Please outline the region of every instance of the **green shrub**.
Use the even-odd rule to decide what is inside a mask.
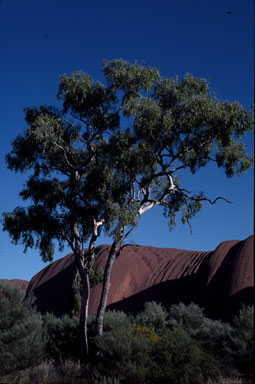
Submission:
[[[159,333],[163,332],[166,328],[167,324],[167,320],[168,314],[167,312],[160,303],[157,303],[153,301],[145,303],[145,306],[144,311],[138,314],[135,319],[135,322],[139,324],[153,329],[157,332]]]
[[[104,321],[104,332],[107,332],[119,327],[126,326],[130,323],[130,316],[125,313],[121,311],[118,311],[114,310],[112,311],[107,311],[105,312]],[[96,334],[96,317],[97,316],[93,315],[88,318],[88,328],[90,337],[94,337]]]
[[[60,361],[70,359],[78,360],[79,358],[80,347],[79,346],[79,319],[76,317],[72,317],[65,315],[62,317],[57,317],[52,314],[47,313],[44,318],[45,335],[46,347],[46,355],[48,359],[53,359],[56,361]]]
[[[181,303],[180,304],[171,306],[169,312],[170,318],[168,324],[170,328],[181,327],[193,338],[197,340],[202,348],[216,358],[220,365],[223,373],[230,373],[232,364],[229,349],[231,342],[231,336],[232,328],[229,323],[224,323],[219,320],[213,320],[205,317],[203,310],[197,305],[192,303],[187,306]]]
[[[105,333],[102,338],[97,338],[96,341],[100,358],[97,362],[94,370],[103,376],[117,379],[123,384],[156,384],[204,384],[208,378],[216,376],[217,370],[217,365],[213,358],[202,350],[197,343],[183,330],[179,328],[169,331],[163,336],[157,335],[154,330],[135,324],[131,324],[127,326],[123,325]]]
[[[228,352],[231,341],[231,336],[232,328],[229,323],[224,323],[219,320],[214,320],[207,318],[205,318],[201,327],[197,333],[196,338],[204,349],[213,355],[219,362],[224,373],[228,373],[231,366],[231,360],[230,356]]]
[[[42,320],[41,316],[32,306],[34,299],[31,297],[22,302],[23,294],[19,288],[19,287],[11,283],[1,282],[0,285],[0,376],[11,372],[29,367],[38,364],[42,361],[44,353],[44,348]]]
[[[169,317],[168,326],[172,329],[178,327],[182,327],[189,335],[197,340],[204,349],[216,358],[219,362],[223,373],[229,374],[233,369],[237,369],[241,373],[249,374],[253,373],[254,345],[254,311],[253,307],[242,307],[239,313],[233,320],[232,325],[223,322],[219,320],[213,320],[205,317],[201,308],[194,304],[187,305],[181,304],[171,306],[169,312]]]
[[[234,317],[233,322],[231,334],[231,343],[228,352],[230,356],[233,365],[241,372],[245,374],[254,374],[254,306],[245,306],[243,305],[240,310],[238,315]]]
[[[187,331],[190,336],[195,337],[200,331],[205,319],[204,311],[197,305],[193,303],[186,305],[181,303],[179,304],[175,304],[170,307],[169,312],[169,317],[168,326],[172,328],[176,327],[182,327],[186,331]]]
[[[216,378],[219,372],[216,360],[210,355],[202,350],[198,343],[193,339],[181,328],[176,327],[175,329],[170,331],[163,337],[159,343],[155,344],[154,360],[157,368],[154,373],[154,377],[152,383],[167,384],[171,383],[176,384],[205,384],[209,378]]]
[[[130,325],[122,325],[107,332],[105,332],[102,338],[96,337],[96,343],[100,358],[97,362],[96,371],[106,377],[111,377],[118,378],[123,383],[134,383],[132,384],[148,382],[147,381],[152,372],[151,361],[152,344],[149,339],[140,334],[139,336]]]

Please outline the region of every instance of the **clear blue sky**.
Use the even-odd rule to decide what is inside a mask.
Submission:
[[[210,79],[211,87],[218,97],[225,100],[238,100],[247,110],[254,101],[254,17],[253,0],[91,0],[0,0],[0,126],[1,130],[0,151],[0,171],[1,175],[0,200],[0,213],[12,210],[23,202],[18,198],[25,177],[11,172],[5,166],[5,156],[11,148],[10,141],[25,129],[23,107],[45,104],[55,105],[59,78],[62,74],[80,70],[87,72],[95,79],[102,80],[102,59],[122,58],[131,61],[137,59],[159,68],[163,76],[183,76],[187,71],[193,75]],[[230,205],[220,200],[216,206],[205,205],[205,209],[193,220],[193,235],[190,234],[188,226],[183,226],[179,220],[176,229],[169,233],[167,222],[159,209],[145,214],[132,239],[138,244],[162,247],[203,250],[213,249],[223,240],[244,239],[253,233],[253,169],[240,178],[226,179],[224,173],[213,166],[209,166],[191,178],[187,176],[185,187],[197,191],[204,190],[212,198],[221,195],[234,202]],[[41,261],[38,250],[31,250],[24,255],[22,246],[12,245],[8,233],[0,231],[0,278],[19,278],[28,280],[46,265]],[[249,150],[253,151],[253,136],[251,133],[245,141]],[[62,254],[56,251],[55,260],[69,252],[67,247]],[[103,238],[98,243],[110,242]]]

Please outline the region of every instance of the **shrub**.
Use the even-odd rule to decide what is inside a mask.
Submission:
[[[242,307],[239,313],[233,320],[232,325],[228,323],[224,323],[218,320],[214,320],[204,317],[203,310],[194,304],[187,305],[181,304],[170,306],[169,314],[170,318],[167,325],[172,329],[181,327],[200,343],[201,347],[214,356],[219,361],[223,373],[231,374],[234,368],[240,372],[246,374],[253,374],[254,345],[254,311],[253,307]]]
[[[168,324],[171,328],[178,327],[182,327],[186,331],[187,331],[190,336],[195,337],[200,331],[205,319],[204,311],[197,305],[193,303],[189,305],[185,305],[182,303],[178,304],[175,304],[170,307],[169,311],[169,315],[170,319],[169,318]]]
[[[13,371],[23,369],[38,364],[42,361],[44,353],[43,331],[42,322],[42,317],[32,306],[35,299],[31,297],[22,302],[23,293],[21,291],[18,286],[7,282],[1,282],[0,285],[0,374],[2,375],[7,374]]]
[[[201,327],[197,333],[196,338],[204,349],[213,355],[219,362],[223,371],[227,374],[230,369],[231,365],[231,359],[228,351],[231,341],[231,336],[232,328],[229,323],[224,323],[219,320],[214,320],[207,318],[205,318]]]
[[[160,303],[157,303],[153,301],[145,303],[145,307],[143,312],[140,313],[136,316],[135,321],[141,325],[154,329],[155,331],[159,333],[164,332],[165,329],[167,325],[167,320],[168,314],[167,312]]]
[[[105,312],[104,321],[104,332],[107,332],[119,327],[126,326],[130,323],[130,317],[125,313],[121,311],[118,311],[114,310],[112,311],[107,311]],[[97,316],[93,315],[88,318],[88,323],[89,335],[92,336],[92,337],[96,335],[96,317]]]
[[[231,343],[228,352],[231,358],[233,365],[241,372],[245,374],[254,374],[254,306],[245,306],[243,305],[240,310],[238,315],[234,317],[233,322],[231,333]]]
[[[152,344],[149,339],[138,333],[129,325],[122,325],[111,330],[112,331],[105,332],[102,338],[96,337],[96,343],[100,358],[97,362],[97,365],[95,371],[106,377],[113,377],[119,379],[121,383],[146,383],[152,373],[151,360]]]
[[[217,370],[217,365],[213,358],[204,352],[194,340],[183,330],[179,328],[169,331],[163,336],[158,336],[154,330],[135,324],[127,326],[121,326],[105,333],[102,338],[97,338],[97,345],[99,352],[100,359],[97,363],[95,371],[106,377],[113,377],[118,380],[123,384],[152,384],[156,383],[161,384],[202,384],[206,382],[207,378],[216,376]]]
[[[210,378],[216,378],[218,374],[218,365],[216,361],[213,357],[202,350],[197,342],[193,339],[181,328],[176,327],[175,329],[170,331],[163,337],[159,343],[155,344],[155,361],[157,368],[152,383],[167,384],[171,383],[176,384],[203,384]]]
[[[80,347],[79,346],[79,319],[76,317],[71,317],[65,314],[62,318],[57,317],[52,314],[47,313],[44,318],[45,335],[46,347],[46,355],[48,359],[53,359],[56,361],[60,361],[70,359],[78,360],[79,358]]]
[[[205,316],[202,309],[197,305],[192,303],[187,306],[181,303],[180,304],[171,306],[169,311],[170,319],[168,324],[171,328],[182,327],[191,337],[196,339],[204,350],[216,358],[220,364],[222,370],[227,374],[231,369],[231,359],[229,353],[229,348],[231,341],[231,332],[232,328],[229,323],[224,323],[219,320],[213,320],[206,317]]]
[[[134,324],[136,323],[130,325],[133,330],[134,331],[136,335],[143,336],[143,337],[148,339],[151,343],[155,343],[159,341],[160,339],[160,338],[153,329],[147,328],[149,327],[144,327],[138,324]]]

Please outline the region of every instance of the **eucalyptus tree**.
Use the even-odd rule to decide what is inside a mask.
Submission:
[[[125,132],[121,130],[121,113],[131,97],[135,96],[138,88],[149,89],[158,73],[155,68],[144,68],[140,75],[133,84],[126,89],[122,89],[122,99],[119,103],[118,95],[119,88],[107,86],[95,81],[86,73],[76,72],[69,76],[62,76],[57,97],[63,102],[61,109],[45,105],[25,109],[25,119],[28,127],[12,141],[12,151],[6,157],[7,167],[16,172],[27,173],[27,178],[24,187],[19,196],[28,204],[24,207],[18,206],[11,212],[3,213],[3,229],[8,231],[13,241],[24,244],[24,248],[38,248],[44,261],[52,261],[56,242],[62,250],[66,242],[73,251],[82,282],[82,301],[80,317],[80,324],[82,356],[88,354],[87,323],[88,307],[90,290],[89,275],[95,260],[95,243],[103,225],[109,228],[116,220],[123,198],[126,194],[126,185],[122,174],[115,171],[111,164],[100,161],[109,151],[109,144],[112,137],[125,136]],[[88,252],[83,252],[82,245],[86,241],[88,245]],[[104,62],[105,74],[109,64]]]
[[[102,229],[113,239],[104,274],[101,300],[97,315],[97,331],[102,335],[104,314],[109,290],[112,265],[122,249],[129,234],[138,224],[143,214],[157,206],[161,206],[165,215],[169,217],[170,229],[174,226],[177,212],[182,211],[182,222],[190,224],[191,219],[202,207],[204,201],[214,204],[221,196],[211,199],[203,194],[189,191],[188,186],[182,184],[180,173],[188,169],[194,174],[201,168],[212,162],[225,169],[227,177],[243,173],[253,163],[241,140],[247,131],[252,130],[252,117],[238,102],[226,102],[218,100],[210,91],[208,81],[187,75],[180,81],[176,78],[163,78],[157,69],[136,63],[132,64],[123,59],[104,63],[105,85],[92,80],[86,73],[77,72],[70,76],[64,75],[61,79],[58,96],[64,102],[61,110],[46,106],[25,109],[28,126],[25,132],[17,137],[12,144],[12,150],[7,156],[7,166],[15,171],[30,172],[25,186],[19,195],[30,203],[27,208],[18,207],[12,212],[3,214],[4,229],[8,231],[15,242],[21,241],[26,247],[38,247],[44,260],[52,260],[55,240],[62,248],[65,242],[72,248],[82,279],[83,290],[80,323],[84,356],[88,349],[86,335],[86,322],[89,294],[89,273],[95,260],[95,243]],[[88,253],[82,252],[82,241],[88,242]]]
[[[181,211],[182,222],[188,224],[191,228],[190,220],[202,209],[204,201],[214,205],[220,199],[229,202],[225,197],[217,196],[212,199],[203,192],[192,192],[180,177],[187,170],[194,174],[209,163],[213,162],[224,169],[227,177],[243,174],[251,166],[253,161],[252,156],[247,153],[242,139],[246,133],[253,130],[253,114],[247,111],[237,102],[220,101],[210,89],[208,81],[188,74],[182,79],[160,77],[159,73],[151,74],[152,78],[151,86],[145,90],[139,87],[139,78],[143,72],[147,74],[147,67],[129,63],[122,60],[114,60],[105,66],[105,74],[109,89],[118,90],[119,97],[124,103],[123,114],[129,124],[125,136],[120,134],[111,138],[111,152],[108,152],[109,160],[117,173],[125,179],[127,186],[125,197],[118,206],[119,212],[119,217],[114,224],[110,222],[111,233],[113,240],[105,270],[101,299],[97,315],[97,326],[98,334],[102,336],[104,315],[110,284],[111,269],[116,258],[120,253],[128,235],[138,224],[143,214],[157,206],[161,206],[165,215],[169,220],[170,231],[176,224],[176,214]]]

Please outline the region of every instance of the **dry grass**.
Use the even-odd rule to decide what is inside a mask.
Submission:
[[[240,377],[235,376],[237,377],[219,377],[217,381],[213,381],[209,379],[208,383],[206,384],[248,384],[253,383],[252,377],[250,380],[243,378],[239,376]]]
[[[88,374],[80,365],[79,363],[71,361],[66,361],[62,363],[57,365],[53,362],[44,362],[37,366],[20,371],[15,372],[5,376],[0,377],[0,384],[88,384],[89,382],[87,378]]]
[[[5,376],[0,377],[0,384],[91,384],[92,382],[86,369],[82,368],[79,363],[68,360],[58,365],[53,362],[44,362],[37,366],[20,371],[15,372]],[[253,383],[252,377],[250,380],[235,376],[237,377],[219,377],[217,381],[209,380],[206,384],[249,384]]]

